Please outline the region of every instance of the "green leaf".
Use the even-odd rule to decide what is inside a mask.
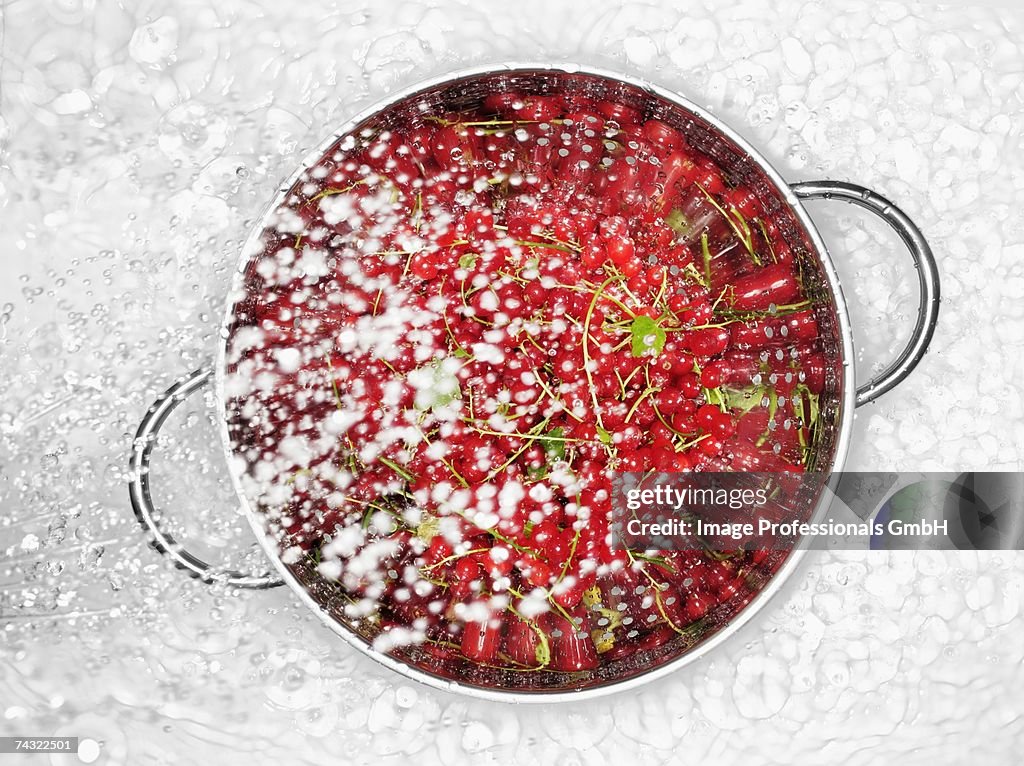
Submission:
[[[543,448],[547,454],[548,462],[551,463],[564,459],[566,453],[563,427],[558,427],[550,431],[545,435],[539,436],[537,440]]]
[[[688,235],[691,229],[691,225],[684,214],[681,209],[675,209],[666,217],[665,222],[673,231],[682,236]]]
[[[466,253],[460,257],[458,264],[460,268],[470,269],[474,267],[476,263],[478,255],[475,253]]]
[[[316,545],[309,550],[306,555],[309,560],[315,564],[320,564],[322,559],[322,543]]]
[[[652,318],[645,316],[636,316],[630,326],[630,330],[632,338],[632,353],[633,357],[655,356],[663,350],[666,340],[666,333]]]
[[[528,466],[526,472],[528,479],[533,482],[539,481],[545,478],[549,475],[549,467],[546,465],[542,465],[538,466]]]
[[[550,648],[548,644],[547,636],[541,629],[536,629],[535,632],[538,638],[538,643],[535,650],[535,658],[537,663],[542,668],[548,665],[551,659]]]
[[[417,527],[415,531],[415,535],[425,542],[429,543],[436,535],[440,534],[440,519],[429,514],[425,514]]]
[[[722,388],[727,407],[731,410],[738,410],[744,413],[749,412],[756,407],[760,406],[765,395],[766,391],[764,386],[753,386],[741,389]]]
[[[820,414],[819,396],[811,392],[809,388],[804,384],[800,384],[796,386],[795,391],[801,398],[801,414],[804,421],[805,425],[812,425],[816,424]],[[804,399],[809,405],[809,413],[805,412]]]
[[[416,390],[414,408],[419,411],[434,411],[447,406],[453,402],[462,398],[462,394],[458,377],[444,366],[440,360],[434,359],[429,364],[415,369],[410,372],[407,378]]]
[[[596,432],[601,443],[606,445],[611,444],[612,440],[612,434],[600,426],[596,426]]]

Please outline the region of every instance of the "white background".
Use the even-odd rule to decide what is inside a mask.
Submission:
[[[906,384],[857,414],[849,469],[969,470],[1022,468],[1024,425],[1019,384],[1024,337],[1023,12],[1006,3],[943,6],[864,2],[584,3],[579,2],[302,4],[152,0],[123,6],[106,0],[6,0],[0,74],[0,734],[91,736],[103,743],[98,763],[220,762],[459,763],[850,763],[1012,763],[1024,740],[1023,558],[1019,553],[813,554],[785,594],[722,650],[641,691],[584,704],[524,709],[464,700],[410,683],[357,655],[311,621],[287,592],[224,594],[186,580],[146,547],[134,525],[123,485],[127,450],[136,422],[156,392],[213,355],[228,278],[246,228],[299,157],[354,112],[397,89],[469,65],[516,60],[586,63],[649,79],[706,106],[754,143],[792,181],[825,178],[863,182],[890,197],[920,223],[940,260],[945,301],[931,353]],[[817,203],[810,209],[831,248],[851,304],[862,380],[898,350],[916,313],[915,274],[891,232],[849,207]],[[169,426],[173,436],[154,475],[160,501],[180,518],[183,536],[225,557],[247,539],[224,481],[209,408],[197,401]]]

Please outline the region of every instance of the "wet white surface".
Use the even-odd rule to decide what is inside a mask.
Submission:
[[[464,700],[410,683],[351,651],[316,624],[287,592],[223,593],[186,580],[146,546],[131,517],[124,484],[131,433],[150,400],[178,374],[201,365],[213,354],[229,274],[246,228],[301,155],[353,112],[408,84],[465,66],[507,60],[574,60],[648,78],[704,104],[758,146],[791,181],[830,178],[863,182],[894,199],[923,227],[940,259],[945,299],[932,351],[908,383],[858,414],[849,468],[1022,469],[1024,426],[1019,382],[1024,341],[1024,191],[1022,11],[997,3],[957,7],[858,2],[689,4],[685,12],[655,3],[346,3],[341,6],[152,0],[127,9],[106,0],[6,0],[0,76],[0,734],[88,736],[102,743],[97,763],[217,762],[464,763],[959,763],[1013,764],[1024,742],[1024,557],[1016,553],[812,554],[784,594],[719,652],[641,691],[576,705],[522,708]],[[916,310],[912,267],[890,233],[851,208],[817,203],[811,211],[831,246],[851,303],[864,378],[901,346]],[[220,557],[248,540],[228,489],[209,408],[198,401],[175,415],[154,479],[158,500],[179,518],[181,535]]]

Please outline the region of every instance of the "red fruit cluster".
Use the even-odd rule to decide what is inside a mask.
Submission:
[[[262,506],[278,521],[283,547],[300,551],[340,586],[351,603],[350,619],[371,634],[411,636],[435,655],[516,669],[589,670],[684,634],[716,606],[750,598],[750,572],[768,564],[763,554],[614,549],[610,541],[612,471],[693,470],[802,471],[813,448],[819,396],[829,374],[796,259],[755,194],[732,183],[675,128],[619,103],[569,96],[504,93],[491,94],[477,110],[429,116],[413,124],[345,138],[304,175],[280,210],[253,268],[232,341],[231,368],[245,389],[232,400],[231,424]]]

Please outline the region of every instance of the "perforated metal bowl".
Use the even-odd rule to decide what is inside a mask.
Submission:
[[[417,657],[415,650],[402,659],[375,651],[367,638],[348,623],[336,602],[335,590],[304,565],[283,563],[275,541],[265,533],[263,516],[243,491],[238,475],[234,477],[239,500],[276,573],[252,575],[215,568],[178,545],[156,522],[147,476],[155,435],[169,414],[183,399],[215,377],[218,405],[223,416],[222,441],[229,463],[235,449],[228,427],[229,404],[224,389],[226,351],[231,334],[245,321],[258,295],[247,290],[247,278],[256,261],[252,257],[272,214],[307,170],[346,135],[367,129],[375,131],[421,119],[424,114],[476,108],[490,92],[509,89],[528,95],[573,91],[619,102],[682,131],[690,145],[714,159],[728,182],[752,188],[803,267],[805,289],[815,297],[823,350],[830,363],[820,403],[821,432],[813,459],[818,471],[840,470],[847,453],[855,407],[871,401],[900,383],[918,363],[930,342],[938,312],[939,292],[937,266],[923,235],[906,215],[881,195],[854,184],[830,181],[790,184],[745,140],[703,109],[676,94],[641,81],[603,71],[566,66],[510,65],[460,72],[405,91],[353,118],[313,151],[273,197],[244,246],[232,295],[243,296],[227,306],[216,368],[200,370],[176,383],[152,406],[139,427],[131,457],[130,500],[139,519],[152,534],[155,547],[197,578],[248,588],[263,588],[285,584],[342,639],[394,671],[439,688],[485,697],[520,702],[571,699],[632,687],[665,675],[707,653],[754,617],[792,574],[803,552],[798,547],[764,581],[749,603],[723,607],[699,637],[677,639],[588,673],[539,672],[514,675],[465,663],[447,666],[432,657]],[[810,199],[842,199],[878,215],[898,233],[914,259],[920,287],[920,307],[912,338],[897,359],[875,378],[858,388],[854,385],[853,343],[845,299],[828,251],[802,204]]]

